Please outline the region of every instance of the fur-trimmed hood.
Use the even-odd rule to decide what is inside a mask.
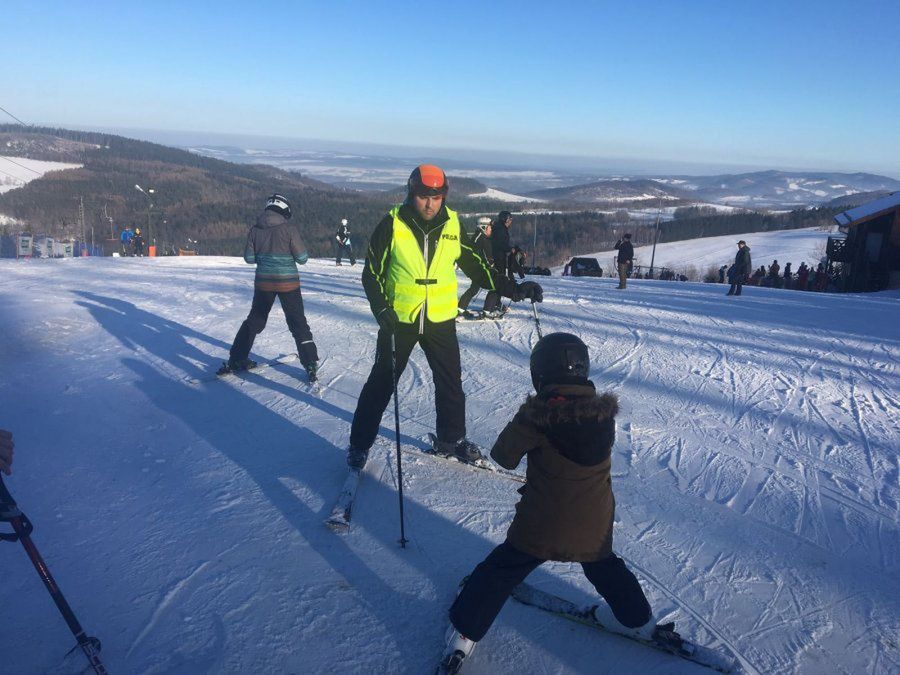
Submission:
[[[572,384],[547,386],[540,394],[529,396],[519,411],[539,429],[547,429],[562,423],[599,422],[615,417],[619,411],[618,398],[609,392],[598,395],[592,383],[582,385]]]

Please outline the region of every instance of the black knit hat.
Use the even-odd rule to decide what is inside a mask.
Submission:
[[[512,217],[511,211],[504,210],[498,213],[497,220],[498,223],[505,223],[508,219]]]

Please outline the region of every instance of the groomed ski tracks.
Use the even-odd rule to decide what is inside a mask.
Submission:
[[[574,622],[582,624],[600,631],[639,643],[652,649],[690,661],[722,673],[741,673],[735,657],[694,643],[685,639],[679,649],[668,647],[652,640],[626,635],[610,630],[594,619],[594,608],[598,605],[578,605],[570,601],[542,590],[523,582],[513,590],[512,597],[520,603],[540,609]]]

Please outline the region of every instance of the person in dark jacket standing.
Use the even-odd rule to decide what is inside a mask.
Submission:
[[[596,607],[597,619],[613,630],[652,639],[656,626],[651,608],[635,576],[612,550],[615,501],[611,485],[611,456],[615,438],[615,418],[619,410],[618,399],[611,393],[598,394],[589,378],[590,363],[587,346],[575,335],[555,332],[540,339],[531,354],[530,367],[536,395],[529,397],[502,431],[491,450],[491,457],[505,469],[515,469],[527,453],[526,481],[504,544],[500,544],[474,569],[451,608],[447,644],[442,665],[449,672],[471,653],[476,643],[484,637],[513,589],[541,564],[549,560],[581,563],[585,575],[607,602]]]
[[[499,213],[492,226],[491,245],[493,268],[498,276],[505,277],[507,273],[508,257],[511,250],[509,230],[512,223],[512,214],[505,210]],[[500,294],[496,292],[489,292],[485,300],[484,311],[488,316],[497,316],[501,315],[500,304]]]
[[[144,256],[144,247],[145,241],[141,233],[141,228],[136,228],[134,232],[134,236],[132,238],[132,242],[133,252],[135,256],[142,257]]]
[[[457,298],[456,266],[479,285],[518,300],[542,301],[542,288],[532,281],[517,285],[492,273],[485,260],[472,245],[456,214],[443,203],[450,187],[440,167],[425,164],[416,168],[408,179],[406,200],[389,211],[371,235],[362,281],[371,310],[379,325],[374,364],[359,397],[351,428],[347,462],[351,468],[362,469],[375,440],[382,417],[393,392],[393,376],[399,379],[416,344],[422,347],[433,375],[435,390],[437,452],[469,462],[483,458],[477,447],[466,439],[465,398],[462,387],[459,347],[456,334]],[[396,371],[392,369],[392,341],[395,345]]]
[[[318,353],[305,314],[296,264],[306,264],[308,255],[297,229],[290,224],[291,208],[287,199],[278,193],[268,199],[264,210],[248,233],[244,256],[246,263],[256,264],[255,287],[251,310],[235,337],[225,371],[241,371],[256,365],[248,358],[256,336],[264,329],[276,297],[280,300],[288,326],[295,341],[298,355],[311,381],[315,381],[318,362]]]
[[[617,265],[619,276],[619,284],[618,289],[625,289],[628,272],[633,262],[634,252],[633,246],[631,242],[631,234],[627,233],[616,243],[614,248],[618,251],[617,258]]]
[[[335,236],[337,244],[336,265],[342,265],[342,258],[347,257],[351,265],[355,265],[356,261],[352,249],[352,245],[350,237],[350,231],[347,219],[342,219],[341,224],[338,229]]]
[[[472,242],[472,244],[476,251],[480,252],[489,265],[492,260],[491,238],[492,230],[492,224],[489,217],[482,217],[478,219],[478,230]],[[458,304],[459,313],[462,314],[467,310],[470,302],[481,290],[481,286],[474,280],[468,290],[460,297]]]
[[[750,249],[744,240],[740,240],[737,244],[738,248],[735,258],[732,274],[730,281],[731,283],[730,288],[726,295],[741,295],[742,286],[752,271],[752,264],[751,260]]]

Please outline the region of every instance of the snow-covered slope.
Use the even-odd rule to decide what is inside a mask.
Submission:
[[[362,480],[352,532],[340,538],[322,524],[342,483],[349,424],[372,358],[375,326],[360,288],[359,269],[313,260],[301,270],[307,311],[323,358],[318,395],[301,383],[297,363],[226,381],[203,379],[219,364],[249,307],[254,270],[236,258],[129,259],[0,260],[1,355],[0,424],[17,435],[15,474],[6,483],[36,526],[34,538],[86,630],[101,638],[111,673],[432,672],[458,581],[504,537],[520,487],[507,479],[403,453],[408,547],[400,550],[391,409]],[[610,279],[547,279],[541,313],[543,330],[577,332],[591,347],[593,380],[622,398],[613,477],[618,505],[614,547],[633,565],[658,614],[701,643],[735,650],[748,673],[887,673],[900,669],[900,493],[897,461],[900,322],[897,294],[831,295],[751,288],[740,298],[725,298],[722,286],[635,281],[622,293]],[[704,672],[690,664],[510,602],[471,660],[468,673]],[[471,439],[489,446],[529,392],[528,354],[537,336],[529,307],[515,304],[502,323],[476,322],[459,325]],[[49,673],[74,642],[19,545],[0,543],[3,673]],[[423,354],[417,351],[400,383],[401,434],[406,448],[434,427],[433,385]],[[596,597],[575,565],[553,564],[536,571],[531,581],[579,602]],[[294,349],[277,308],[253,352],[270,358]]]
[[[37,160],[18,157],[8,157],[0,155],[0,194],[22,186],[33,180],[40,177],[49,172],[77,168],[81,168],[81,164]]]
[[[766,268],[777,259],[783,271],[786,262],[791,262],[795,272],[802,261],[815,268],[824,253],[828,237],[835,232],[814,228],[795,229],[701,238],[657,244],[654,262],[655,267],[667,267],[679,271],[691,266],[695,267],[701,275],[711,266],[717,267],[734,262],[738,241],[744,239],[750,247],[752,261],[755,268],[765,264]],[[614,270],[615,250],[592,253],[587,256],[597,258],[604,270]],[[635,247],[635,264],[650,266],[652,253],[652,246]]]

